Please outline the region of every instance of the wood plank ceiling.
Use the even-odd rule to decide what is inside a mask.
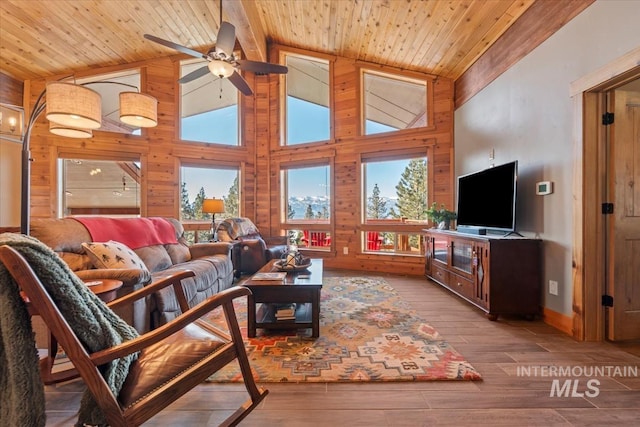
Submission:
[[[532,5],[534,0],[222,0],[223,18],[236,26],[237,38],[248,60],[268,60],[266,45],[274,43],[366,61],[456,79]],[[84,71],[98,67],[118,65],[172,55],[175,51],[145,40],[142,34],[149,33],[205,53],[214,43],[219,25],[219,3],[215,1],[193,0],[63,0],[49,1],[19,0],[1,0],[0,5],[0,72],[19,80],[33,79]]]

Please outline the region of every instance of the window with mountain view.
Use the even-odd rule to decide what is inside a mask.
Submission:
[[[286,202],[283,210],[286,216],[285,221],[289,226],[287,231],[291,243],[301,248],[307,248],[319,250],[329,250],[331,243],[331,235],[329,229],[331,219],[330,168],[329,164],[320,166],[288,168],[282,170],[282,193]]]
[[[320,141],[326,141],[330,139],[330,117],[329,62],[325,60],[290,54],[287,54],[285,58],[288,71],[285,78],[286,86],[286,99],[285,106],[286,128],[285,139],[282,145],[292,145]]]
[[[228,79],[221,79],[209,73],[188,83],[180,84],[180,140],[204,142],[235,146],[239,145],[238,91]],[[207,61],[189,61],[181,61],[180,70],[181,77],[199,68],[207,66]]]
[[[428,221],[426,213],[428,207],[427,176],[427,157],[414,157],[403,159],[363,159],[362,166],[363,198],[363,219],[362,246],[364,252],[382,252],[421,255],[423,250],[420,228]]]
[[[362,74],[363,95],[362,99],[363,119],[363,134],[368,135],[427,126],[427,81],[412,79],[366,70]]]

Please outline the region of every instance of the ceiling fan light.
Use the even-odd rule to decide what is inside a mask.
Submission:
[[[93,137],[91,129],[86,129],[76,128],[49,121],[49,131],[54,134],[61,136],[73,138],[89,138]]]
[[[122,92],[119,94],[120,102],[120,120],[126,124],[137,127],[153,127],[157,125],[157,99],[149,95],[136,92]]]
[[[70,83],[58,82],[49,82],[46,88],[46,116],[48,120],[59,124],[78,129],[98,129],[101,125],[102,113],[100,93],[83,86]]]
[[[224,61],[220,60],[213,60],[209,62],[208,67],[211,73],[221,78],[227,78],[235,72],[235,68],[230,64]]]

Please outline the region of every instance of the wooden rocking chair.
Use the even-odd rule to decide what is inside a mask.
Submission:
[[[233,299],[251,294],[247,288],[237,286],[224,291],[189,309],[180,281],[194,274],[188,271],[173,275],[111,302],[107,305],[112,308],[146,297],[167,286],[173,286],[183,314],[157,329],[113,347],[89,354],[67,322],[40,280],[22,255],[9,246],[0,246],[0,259],[64,350],[111,426],[137,426],[149,419],[223,367],[237,359],[249,397],[222,425],[236,425],[254,409],[267,395],[268,390],[257,387],[253,378],[233,306]],[[100,372],[100,367],[108,362],[139,351],[138,359],[132,363],[119,396],[114,394]],[[229,328],[229,332],[222,331],[198,319],[221,305]]]

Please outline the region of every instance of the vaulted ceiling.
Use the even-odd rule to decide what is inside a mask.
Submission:
[[[238,43],[249,60],[268,61],[267,46],[273,43],[341,56],[456,79],[470,66],[533,4],[533,0],[227,0],[222,0],[222,19],[235,24]],[[0,72],[19,80],[33,79],[88,70],[92,68],[125,64],[176,54],[172,50],[144,39],[142,34],[149,33],[204,53],[214,44],[220,21],[220,5],[218,1],[190,0],[54,0],[1,0],[0,5]]]

